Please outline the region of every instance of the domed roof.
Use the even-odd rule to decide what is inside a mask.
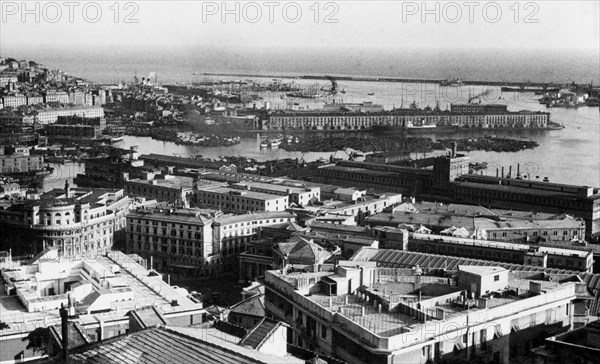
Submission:
[[[329,258],[332,254],[324,248],[313,242],[300,237],[287,242],[277,244],[277,248],[280,252],[282,256],[287,256],[288,264],[309,264],[322,263]]]

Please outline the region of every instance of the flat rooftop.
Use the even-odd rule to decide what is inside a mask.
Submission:
[[[316,304],[330,313],[340,315],[350,320],[362,328],[382,337],[391,337],[417,329],[428,321],[443,320],[459,315],[472,314],[477,311],[501,306],[514,302],[530,298],[530,282],[535,281],[541,283],[541,289],[547,292],[562,289],[573,282],[564,283],[527,279],[509,275],[508,285],[505,289],[495,292],[493,296],[486,295],[487,307],[483,308],[477,305],[477,300],[468,300],[467,306],[459,302],[463,289],[455,285],[450,278],[439,276],[418,276],[411,274],[393,275],[393,270],[377,268],[365,268],[365,271],[373,269],[381,282],[366,287],[361,293],[377,297],[390,305],[395,305],[392,310],[376,307],[369,300],[368,302],[358,294],[326,294],[323,290],[302,295],[307,300]],[[343,282],[349,279],[332,271],[328,272],[316,272],[283,274],[278,270],[267,272],[293,286],[297,280],[315,282],[323,281],[330,282]],[[445,315],[443,319],[432,317],[424,320],[413,314],[401,312],[404,304],[413,307],[419,302],[423,305],[421,309],[429,315],[433,315],[437,309],[443,309]],[[266,277],[268,283],[271,277]],[[298,303],[303,304],[301,298]]]
[[[206,186],[198,189],[198,192],[203,192],[234,196],[265,201],[276,200],[286,197],[284,196],[265,193],[247,190],[242,190],[234,188],[225,187],[217,186]]]
[[[168,178],[155,178],[151,180],[137,179],[132,179],[126,182],[128,183],[139,184],[151,186],[155,186],[164,187],[172,189],[181,189],[179,188],[189,189],[193,188],[194,183],[194,179],[191,177],[170,175],[169,174]],[[216,182],[200,180],[197,182],[198,186],[205,186],[216,185]]]
[[[91,283],[93,287],[91,295],[105,292],[106,288],[100,288],[98,283],[94,278],[88,279],[83,273],[107,281],[112,292],[118,292],[126,290],[134,295],[132,300],[116,301],[110,303],[111,311],[91,314],[83,314],[79,316],[82,323],[89,322],[119,320],[130,310],[146,306],[155,306],[161,313],[167,313],[201,308],[187,297],[187,293],[183,290],[174,288],[163,281],[161,275],[149,276],[149,271],[134,261],[134,259],[120,252],[114,251],[107,256],[97,256],[92,259],[79,260],[49,259],[42,258],[30,265],[14,266],[10,269],[2,268],[2,284],[0,284],[0,321],[9,325],[9,329],[3,329],[0,335],[4,335],[6,330],[18,330],[18,332],[27,332],[35,329],[35,325],[47,325],[59,323],[60,319],[58,309],[49,309],[30,312],[18,296],[9,296],[5,290],[5,285],[9,287],[20,287],[27,296],[33,298],[28,302],[49,301],[57,299],[62,295],[48,296],[40,296],[30,288],[30,283],[50,281],[58,276],[63,277],[77,278],[79,283]],[[113,272],[116,266],[120,267],[118,274]],[[178,306],[172,306],[173,300],[177,301]],[[46,264],[42,268],[39,264]]]

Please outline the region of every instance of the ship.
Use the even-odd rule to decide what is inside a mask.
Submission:
[[[480,163],[469,163],[469,167],[474,171],[487,169],[488,163],[486,162],[482,162]]]
[[[117,143],[123,141],[124,138],[123,135],[111,135],[113,136],[109,136],[109,142],[112,143]]]
[[[463,82],[461,79],[455,78],[457,79],[445,79],[439,82],[439,85],[442,86],[459,86],[463,84]]]

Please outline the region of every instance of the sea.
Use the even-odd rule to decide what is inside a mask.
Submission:
[[[187,83],[196,81],[245,79],[249,77],[229,77],[224,74],[243,74],[266,75],[252,79],[261,82],[273,82],[271,75],[277,75],[284,82],[293,82],[306,87],[313,86],[316,81],[293,78],[302,75],[336,75],[441,79],[448,78],[483,81],[520,81],[600,84],[600,61],[598,53],[529,50],[507,51],[461,50],[351,49],[240,48],[200,47],[142,50],[116,47],[109,52],[87,49],[23,48],[3,48],[0,57],[24,58],[36,61],[52,69],[60,69],[70,74],[100,83],[131,82],[135,74],[140,78],[154,72],[159,83]],[[441,87],[435,84],[340,81],[338,87],[346,92],[333,97],[299,102],[294,108],[314,109],[333,102],[372,102],[388,108],[406,106],[414,102],[420,107],[430,106],[445,109],[452,103],[476,102],[506,104],[511,111],[530,110],[551,112],[551,120],[564,125],[564,129],[540,131],[504,131],[498,130],[466,131],[450,134],[419,134],[433,139],[454,138],[474,138],[491,136],[538,141],[538,148],[509,153],[474,151],[467,152],[473,162],[488,162],[488,169],[482,172],[495,176],[497,169],[520,166],[522,173],[533,179],[547,177],[553,182],[600,187],[600,113],[598,107],[582,107],[575,109],[546,108],[538,102],[539,97],[530,93],[502,92],[499,87],[471,86]],[[348,150],[335,153],[304,153],[279,150],[259,150],[261,136],[257,135],[234,146],[201,148],[154,140],[150,138],[126,136],[118,147],[138,146],[141,153],[151,153],[212,158],[242,155],[262,160],[280,158],[303,158],[308,161],[331,156],[343,157]],[[57,165],[54,174],[48,177],[48,189],[64,183],[64,179],[71,178],[83,171],[83,165]],[[258,108],[268,103],[273,109],[289,107],[288,101],[276,93],[259,93]],[[224,76],[203,76],[202,73],[216,73]],[[328,87],[327,81],[318,81],[320,87]]]

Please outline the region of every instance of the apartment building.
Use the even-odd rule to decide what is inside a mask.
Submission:
[[[500,267],[459,266],[457,271],[425,276],[420,269],[379,268],[371,264],[353,261],[346,264],[342,262],[336,267],[320,266],[318,270],[299,271],[286,267],[265,272],[265,308],[268,316],[285,322],[293,328],[292,344],[351,363],[427,363],[443,358],[459,358],[509,364],[510,359],[529,352],[529,348],[543,341],[548,332],[558,332],[572,327],[574,311],[592,297],[585,284],[573,281],[560,283],[552,280],[538,278],[530,273],[514,273]]]
[[[246,250],[246,244],[255,237],[260,228],[294,221],[294,216],[286,212],[267,212],[238,215],[223,215],[218,211],[202,209],[163,209],[157,208],[148,210],[144,209],[130,213],[127,217],[127,251],[148,258],[152,256],[157,267],[164,269],[170,268],[193,271],[195,274],[208,276],[217,274],[226,270],[231,271],[234,263],[231,259]]]
[[[31,199],[19,201],[0,211],[0,226],[6,233],[0,237],[4,247],[12,249],[15,254],[36,254],[49,247],[57,247],[60,255],[66,257],[78,257],[98,254],[109,251],[116,240],[123,239],[122,235],[125,228],[125,216],[129,210],[130,204],[130,199],[124,195],[123,190],[71,188],[67,180],[64,189],[55,189]]]
[[[289,205],[289,198],[287,194],[283,195],[260,192],[235,188],[216,186],[199,187],[196,193],[197,202],[200,207],[214,208],[222,210],[226,212],[237,212],[239,213],[265,211],[270,212],[285,211]]]

